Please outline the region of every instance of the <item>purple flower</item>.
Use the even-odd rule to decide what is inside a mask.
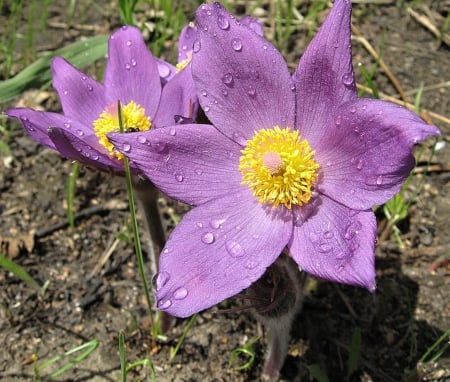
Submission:
[[[143,131],[173,124],[177,115],[193,119],[198,106],[190,69],[180,70],[168,80],[164,67],[170,69],[170,65],[154,58],[147,48],[139,30],[129,26],[125,26],[111,35],[108,46],[108,55],[103,84],[84,74],[60,57],[56,57],[52,62],[53,84],[60,98],[63,114],[37,111],[26,108],[9,109],[5,112],[8,116],[19,119],[30,136],[38,142],[60,152],[64,156],[82,163],[105,170],[123,171],[122,154],[117,152],[106,137],[107,133],[119,130],[117,104],[121,101],[124,127],[130,131]]]
[[[411,150],[413,145],[431,135],[439,135],[438,129],[423,122],[418,116],[401,107],[383,101],[358,98],[351,61],[350,0],[337,0],[325,22],[303,55],[292,77],[281,55],[270,43],[247,27],[240,24],[218,4],[203,5],[197,10],[198,36],[193,48],[192,71],[201,106],[213,125],[186,125],[169,127],[142,134],[111,134],[110,138],[120,151],[126,153],[160,190],[172,197],[195,206],[182,220],[171,235],[161,255],[156,283],[158,307],[176,316],[189,316],[239,292],[254,283],[286,248],[301,269],[320,278],[336,282],[366,287],[372,292],[375,288],[374,249],[376,234],[376,221],[371,207],[385,202],[398,192],[415,162]]]

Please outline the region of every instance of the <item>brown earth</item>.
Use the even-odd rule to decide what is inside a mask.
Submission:
[[[231,352],[262,332],[249,313],[218,313],[216,308],[199,314],[173,362],[169,362],[169,349],[177,343],[188,321],[179,319],[164,341],[150,337],[148,314],[139,279],[132,245],[124,240],[116,240],[119,232],[129,236],[125,184],[122,178],[81,168],[76,185],[76,227],[72,229],[67,225],[65,198],[66,184],[72,164],[55,153],[34,143],[16,123],[9,123],[12,157],[2,156],[0,178],[0,215],[2,251],[24,268],[41,284],[48,283],[44,293],[39,293],[6,271],[0,269],[0,336],[2,343],[0,354],[0,379],[6,381],[39,380],[33,369],[53,357],[93,339],[99,340],[99,348],[74,368],[54,379],[60,381],[117,381],[120,374],[118,335],[122,331],[126,338],[127,362],[148,358],[154,363],[157,381],[257,381],[260,375],[266,341],[264,337],[255,344],[256,359],[250,368],[240,371],[228,366]],[[383,4],[355,4],[353,22],[355,27],[354,64],[362,62],[369,71],[376,62],[363,46],[358,36],[363,36],[378,50],[383,49],[382,58],[412,102],[419,86],[424,85],[421,107],[429,111],[423,115],[440,127],[442,134],[427,177],[418,172],[408,189],[410,196],[420,187],[407,219],[399,225],[403,249],[393,236],[386,235],[383,214],[379,213],[379,239],[376,252],[378,281],[377,292],[373,295],[362,289],[313,281],[303,310],[295,324],[288,357],[282,372],[283,381],[314,381],[309,367],[317,363],[332,381],[450,381],[450,354],[448,350],[436,363],[421,365],[419,361],[426,351],[450,326],[450,233],[448,218],[450,211],[450,125],[431,114],[450,116],[449,66],[450,58],[448,40],[442,41],[408,12],[409,2],[388,1]],[[69,29],[59,29],[66,21],[64,7],[54,7],[49,15],[50,30],[41,48],[58,47],[82,36],[112,30],[118,25],[113,6],[86,13],[83,20]],[[423,1],[413,9],[438,28],[443,28],[450,8],[448,1]],[[293,67],[307,44],[307,23],[289,39],[286,56]],[[17,102],[59,111],[54,93],[30,91]],[[352,337],[359,330],[362,339],[360,358],[357,369],[348,376],[348,363]],[[172,224],[170,212],[180,215],[184,208],[161,197],[161,211],[169,230]],[[375,81],[381,93],[395,96],[397,91],[383,70],[378,70]],[[127,380],[150,378],[150,368],[136,368]],[[423,172],[433,140],[424,143],[425,153],[420,157],[418,170]],[[41,371],[40,376],[44,381],[57,366],[51,366]],[[234,10],[245,12],[245,6],[239,4]],[[267,15],[266,8],[258,9],[259,15]],[[0,24],[7,15],[2,9]],[[270,36],[269,22],[266,31]]]

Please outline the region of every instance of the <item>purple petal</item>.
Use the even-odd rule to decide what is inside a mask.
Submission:
[[[187,24],[181,31],[179,36],[178,51],[178,62],[180,62],[191,57],[193,48],[193,44],[196,38],[196,27],[192,24]]]
[[[55,57],[52,61],[51,65],[52,73],[52,84],[58,93],[64,114],[79,121],[86,126],[92,127],[93,122],[103,110],[107,104],[103,85],[81,72],[61,57]]]
[[[118,150],[124,154],[163,192],[173,198],[192,205],[202,204],[221,195],[233,193],[242,188],[240,184],[242,179],[238,167],[240,152],[239,146],[221,134],[213,126],[207,125],[188,124],[154,129],[147,132],[122,134],[118,133],[109,134],[108,137]]]
[[[118,99],[124,104],[134,101],[144,108],[147,116],[154,117],[158,107],[161,93],[161,81],[158,70],[158,66],[155,60],[145,44],[139,29],[129,26],[124,26],[111,36],[109,42],[108,59],[105,71],[104,82],[109,103],[117,102]]]
[[[358,211],[350,209],[324,196],[320,196],[314,203],[313,209],[308,216],[299,216],[299,220],[294,225],[294,231],[291,241],[288,245],[290,249],[290,254],[304,271],[320,278],[330,281],[365,287],[371,291],[375,290],[374,246],[376,235],[376,220],[373,211]]]
[[[54,113],[38,111],[26,108],[8,109],[5,114],[10,117],[17,118],[22,124],[27,132],[35,141],[57,151],[57,149],[54,144],[48,136],[48,127],[58,127],[62,129],[73,131],[74,134],[79,134],[88,135],[93,133],[91,129],[87,128],[78,122],[75,122],[76,126],[75,126],[73,121],[64,115]]]
[[[243,189],[241,192],[225,196],[195,208],[186,215],[172,233],[161,255],[158,274],[155,279],[157,292],[157,307],[175,316],[186,317],[209,307],[247,288],[263,274],[266,268],[274,262],[288,242],[292,229],[292,217],[276,216],[277,210],[266,208],[256,201],[249,190]]]
[[[116,170],[123,171],[123,163],[110,157],[108,154],[98,150],[98,145],[88,143],[92,139],[87,139],[84,137],[77,136],[68,131],[55,127],[49,127],[48,132],[49,136],[52,140],[57,150],[65,157],[79,162],[85,165],[94,167],[105,171]]]
[[[249,15],[246,15],[240,19],[241,24],[248,26],[250,28],[256,33],[261,36],[263,36],[264,35],[263,26],[261,22],[257,19]]]
[[[176,72],[176,67],[175,67],[169,63],[163,60],[158,58],[154,58],[155,62],[156,62],[162,86],[164,87],[167,83],[169,81],[175,76]]]
[[[297,100],[297,126],[304,138],[314,147],[324,134],[329,134],[327,129],[331,116],[338,106],[357,97],[354,75],[352,66],[350,21],[351,17],[351,5],[350,0],[336,0],[330,13],[322,26],[309,45],[306,51],[301,58],[299,65],[293,77],[296,84]]]
[[[187,67],[173,77],[163,88],[161,97],[160,106],[154,119],[154,123],[156,127],[161,127],[175,124],[175,115],[179,115],[188,118],[195,118],[198,107],[198,102],[190,67]]]
[[[339,109],[338,114],[334,117],[338,124],[329,128],[329,132],[322,140],[319,147],[316,147],[316,159],[321,164],[322,180],[318,185],[318,190],[333,199],[349,207],[359,209],[368,209],[375,205],[383,204],[398,192],[415,164],[415,160],[411,152],[413,145],[431,135],[438,135],[439,131],[435,126],[427,125],[415,114],[404,108],[388,102],[366,99],[361,99],[354,103],[347,104]]]
[[[198,25],[198,39],[194,44],[194,54],[192,62],[192,70],[200,103],[208,118],[224,134],[242,145],[253,136],[255,130],[263,128],[271,128],[275,125],[293,127],[295,96],[287,66],[279,52],[268,42],[249,28],[239,23],[218,3],[201,5],[196,14]]]

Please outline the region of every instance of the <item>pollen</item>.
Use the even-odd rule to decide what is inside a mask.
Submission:
[[[298,131],[287,128],[276,127],[269,129],[262,129],[256,132],[252,138],[248,140],[246,146],[241,152],[239,169],[242,174],[242,184],[248,186],[261,204],[267,203],[272,205],[276,208],[281,204],[290,210],[293,205],[300,206],[306,204],[311,198],[314,185],[317,179],[319,166],[314,159],[315,152],[306,140],[303,140]]]
[[[114,148],[113,144],[108,141],[107,134],[113,132],[120,132],[117,103],[112,103],[107,107],[93,123],[94,131],[99,140],[100,144],[105,147],[110,155],[120,160],[123,159],[123,155]],[[138,104],[132,101],[127,104],[123,105],[121,109],[124,131],[148,131],[152,126],[150,117],[145,115],[145,110]]]
[[[176,73],[178,73],[182,71],[186,66],[188,66],[192,59],[192,52],[188,52],[186,58],[176,64]]]

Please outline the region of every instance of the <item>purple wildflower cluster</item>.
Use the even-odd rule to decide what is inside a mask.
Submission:
[[[379,100],[358,98],[351,56],[351,4],[349,0],[336,0],[328,17],[302,56],[295,72],[291,75],[281,54],[263,36],[261,25],[252,18],[237,19],[217,3],[201,5],[196,13],[196,26],[187,26],[180,35],[179,65],[175,67],[152,56],[137,29],[126,26],[111,35],[103,84],[85,75],[61,58],[52,62],[53,84],[61,100],[63,115],[21,108],[7,110],[6,115],[19,119],[34,139],[67,157],[104,170],[123,171],[121,157],[130,158],[133,171],[143,174],[166,195],[194,207],[175,228],[162,251],[155,281],[158,308],[178,317],[190,316],[246,289],[251,291],[271,285],[296,285],[296,275],[286,271],[296,263],[302,271],[323,279],[375,290],[374,248],[376,237],[376,222],[372,207],[386,202],[399,190],[415,164],[411,147],[429,136],[439,135],[439,130],[403,107]],[[118,132],[117,101],[121,102],[126,134]],[[211,124],[194,124],[199,104]],[[290,295],[279,289],[279,296]]]

